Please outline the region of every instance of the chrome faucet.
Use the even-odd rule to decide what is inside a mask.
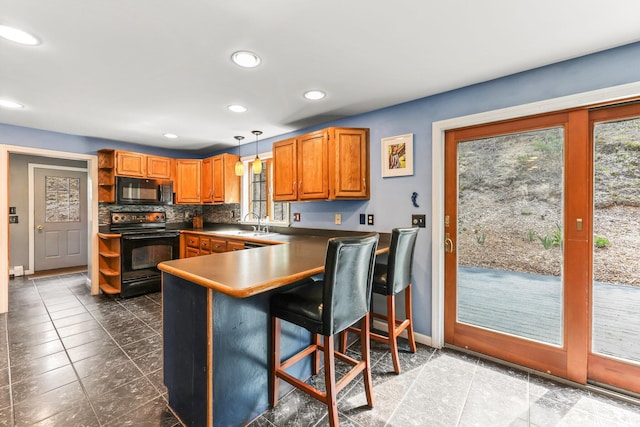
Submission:
[[[259,215],[251,211],[246,214],[243,219],[243,222],[246,221],[247,217],[251,215],[255,218],[256,218],[258,223],[257,227],[255,226],[253,226],[253,230],[258,232],[262,231],[261,225],[261,221]]]

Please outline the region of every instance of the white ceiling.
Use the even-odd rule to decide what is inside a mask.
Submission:
[[[235,145],[234,135],[242,135],[254,142],[253,129],[265,131],[261,139],[395,104],[640,40],[640,2],[636,0],[534,0],[470,0],[239,0],[0,0],[0,22],[34,33],[43,43],[31,48],[0,39],[0,99],[11,99],[27,106],[19,110],[0,109],[0,122],[78,135],[91,136],[175,149],[214,151]],[[257,69],[243,69],[230,62],[232,52],[250,49],[264,60]],[[324,100],[312,102],[302,98],[303,91],[320,88],[328,93]],[[242,114],[229,112],[228,104],[244,104],[249,110]],[[178,140],[168,140],[161,135],[168,132],[180,135]]]

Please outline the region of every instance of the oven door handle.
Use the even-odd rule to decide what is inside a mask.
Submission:
[[[179,237],[179,231],[178,233],[164,234],[154,234],[132,235],[124,235],[123,234],[122,239],[131,240],[141,240],[155,238],[172,238]]]

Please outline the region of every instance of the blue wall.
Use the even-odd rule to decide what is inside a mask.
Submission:
[[[98,150],[104,148],[109,148],[177,158],[200,158],[194,154],[125,142],[92,137],[79,136],[11,125],[0,123],[0,144],[13,145],[81,154],[92,155],[96,155]]]
[[[301,212],[301,222],[292,224],[298,227],[322,228],[389,232],[392,227],[409,225],[412,213],[423,213],[427,214],[427,228],[420,231],[414,264],[414,311],[416,332],[431,336],[431,149],[431,122],[594,90],[622,84],[640,81],[640,42],[628,45],[448,92],[360,115],[350,117],[259,142],[259,151],[270,151],[273,142],[328,126],[370,127],[371,149],[371,200],[364,202],[343,201],[296,203],[291,205],[291,212]],[[99,148],[110,147],[153,153],[152,148],[90,138],[58,134],[0,124],[0,144],[23,145],[92,154]],[[414,175],[409,177],[381,178],[380,138],[408,133],[414,134]],[[359,224],[359,213],[375,214],[375,226],[368,226]],[[247,155],[256,152],[253,144],[242,145],[241,155]],[[410,197],[414,191],[419,193],[418,202],[420,208],[413,208]],[[342,226],[333,225],[334,213],[342,213]],[[183,153],[175,156],[191,157],[190,153]]]

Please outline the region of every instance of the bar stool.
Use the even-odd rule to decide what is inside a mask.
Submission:
[[[372,287],[373,269],[378,240],[378,233],[371,233],[362,237],[335,238],[329,240],[326,254],[324,279],[312,278],[302,281],[299,285],[272,296],[270,302],[271,317],[272,359],[270,404],[276,406],[279,396],[279,379],[285,381],[328,406],[330,426],[339,426],[336,395],[361,372],[363,373],[367,403],[370,408],[374,406],[370,361],[369,328],[365,327],[369,322],[369,310]],[[302,327],[314,334],[312,344],[283,362],[280,353],[281,319]],[[312,373],[317,374],[320,368],[319,351],[324,353],[324,361],[326,392],[318,390],[286,372],[288,368],[310,355],[313,355]],[[358,361],[334,349],[334,336],[359,320],[361,321],[362,360]],[[336,384],[335,376],[335,357],[353,366]],[[319,335],[323,336],[322,343]]]
[[[415,353],[416,347],[413,327],[412,310],[412,291],[411,278],[415,245],[418,228],[394,228],[392,232],[389,253],[379,256],[376,260],[373,283],[373,293],[385,295],[387,304],[387,315],[371,312],[372,317],[386,321],[388,329],[388,337],[371,331],[369,338],[389,344],[395,373],[399,375],[401,371],[399,359],[397,338],[406,328],[411,353]],[[396,319],[395,296],[404,290],[405,306],[405,319]],[[341,351],[345,350],[347,342],[347,334],[345,330],[341,336]],[[359,328],[350,326],[349,331],[360,332]]]

